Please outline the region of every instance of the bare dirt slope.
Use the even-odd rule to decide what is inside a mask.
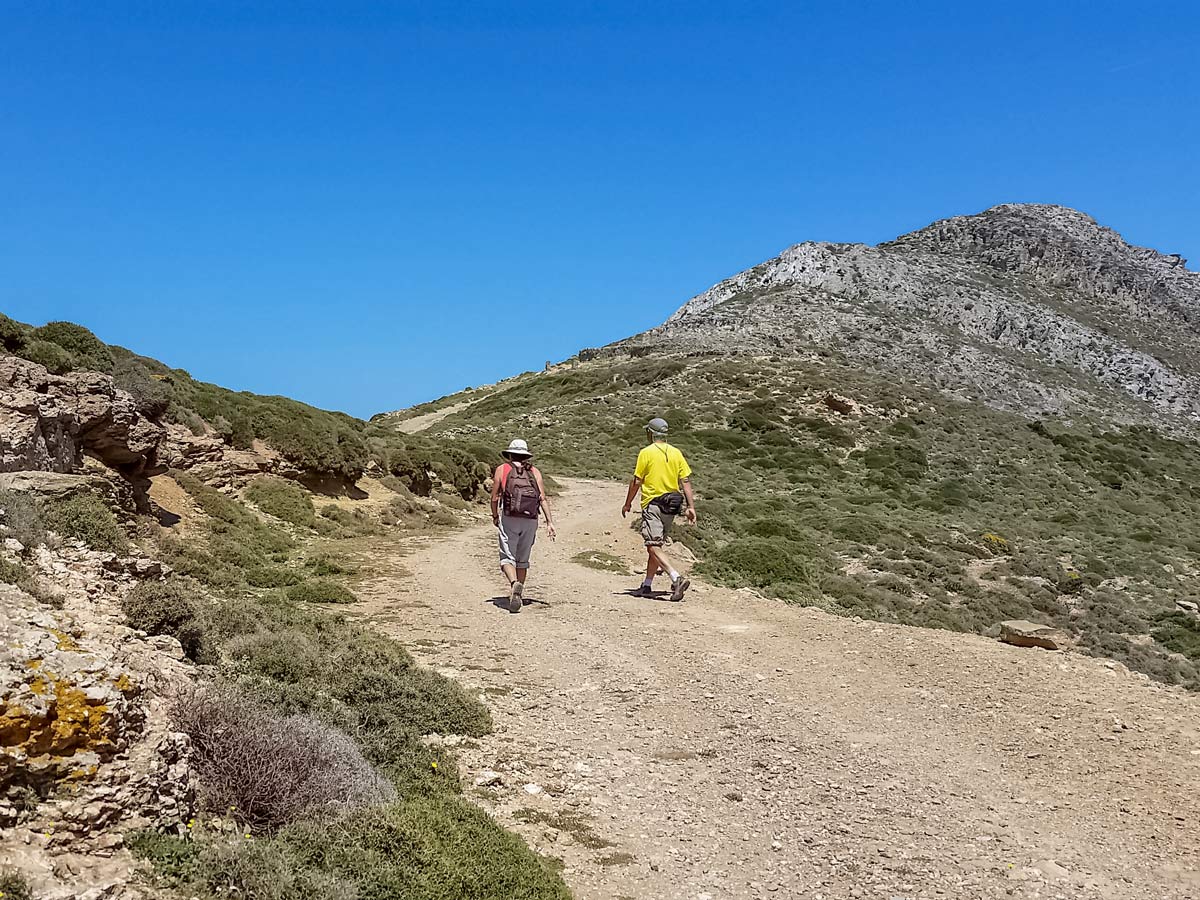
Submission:
[[[1090,658],[1009,647],[984,638],[844,619],[699,584],[682,604],[628,597],[638,578],[589,569],[569,560],[582,550],[606,550],[638,563],[642,549],[618,516],[623,486],[574,480],[558,502],[561,530],[557,544],[539,538],[529,593],[535,601],[515,616],[491,602],[501,592],[489,522],[429,543],[404,559],[412,579],[385,571],[365,586],[366,613],[430,664],[485,692],[498,722],[495,735],[461,749],[468,792],[542,851],[564,861],[566,877],[579,898],[931,898],[935,897],[1200,898],[1200,698],[1162,687]]]

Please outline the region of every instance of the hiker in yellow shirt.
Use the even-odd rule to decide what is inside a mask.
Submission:
[[[667,442],[668,424],[663,418],[653,418],[645,428],[650,444],[640,451],[622,512],[623,517],[630,513],[635,495],[641,492],[641,532],[648,554],[646,575],[642,584],[632,595],[640,597],[651,597],[653,579],[661,570],[671,577],[671,601],[682,600],[691,583],[679,573],[662,548],[676,515],[686,508],[686,519],[691,525],[696,523],[695,499],[690,481],[691,469],[682,453]]]

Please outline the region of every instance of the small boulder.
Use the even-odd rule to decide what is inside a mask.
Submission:
[[[1053,627],[1024,620],[1011,620],[1000,623],[999,641],[1021,647],[1035,647],[1051,650],[1063,649],[1064,641],[1063,635]]]
[[[826,393],[822,399],[822,403],[829,409],[841,415],[858,415],[860,411],[857,403],[849,398],[839,396],[832,393]]]
[[[491,787],[500,785],[503,781],[502,774],[493,770],[484,770],[474,781],[475,786],[480,787]]]

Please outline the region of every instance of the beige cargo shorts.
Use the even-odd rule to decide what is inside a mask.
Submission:
[[[651,503],[642,510],[642,515],[640,532],[646,546],[662,546],[668,536],[675,517],[666,513],[656,504]]]

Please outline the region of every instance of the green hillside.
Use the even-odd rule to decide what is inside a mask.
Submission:
[[[106,344],[83,326],[66,322],[52,322],[36,328],[0,314],[0,351],[30,360],[57,374],[79,371],[96,371],[112,376],[117,386],[133,394],[141,412],[153,420],[182,424],[196,434],[216,434],[233,448],[246,448],[259,439],[301,469],[354,482],[368,470],[399,476],[413,492],[426,497],[441,486],[471,500],[486,480],[497,455],[492,447],[446,447],[421,436],[400,435],[390,428],[379,428],[344,413],[325,411],[286,397],[258,395],[196,380],[186,371],[118,346]]]
[[[514,435],[529,438],[550,475],[627,478],[643,438],[642,424],[656,414],[670,420],[675,442],[691,458],[702,503],[699,527],[678,534],[699,555],[701,571],[731,586],[751,586],[769,595],[851,616],[977,632],[1010,618],[1027,618],[1061,626],[1088,652],[1113,657],[1166,682],[1200,687],[1200,623],[1175,605],[1191,596],[1200,517],[1200,444],[1142,427],[1114,427],[1086,421],[1034,421],[827,360],[691,354],[633,358],[619,353],[515,379],[431,426],[428,434],[494,446]],[[596,510],[596,516],[616,518],[618,510]]]

